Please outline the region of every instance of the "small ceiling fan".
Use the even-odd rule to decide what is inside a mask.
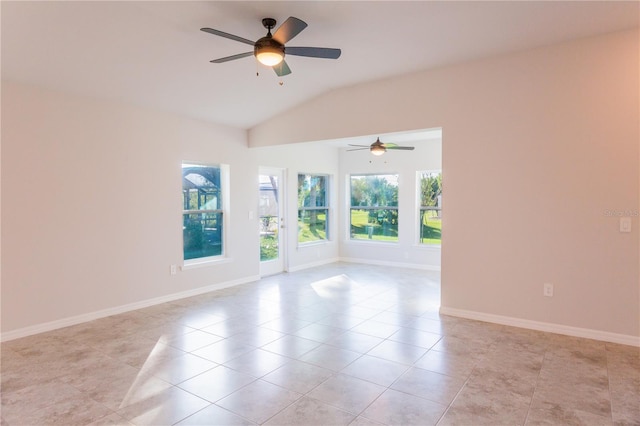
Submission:
[[[254,55],[261,64],[272,67],[278,76],[283,76],[291,73],[289,66],[284,60],[285,54],[297,56],[332,59],[340,58],[341,49],[314,47],[285,47],[286,44],[308,26],[305,22],[295,17],[289,17],[272,35],[270,30],[276,26],[276,20],[272,18],[262,18],[262,24],[268,30],[267,35],[255,41],[210,28],[201,28],[202,31],[253,46],[253,51],[246,52],[209,61],[215,63],[222,63]]]
[[[382,143],[378,137],[377,140],[369,146],[363,145],[357,145],[349,144],[349,146],[359,147],[358,148],[350,149],[346,151],[355,151],[360,150],[369,149],[372,154],[378,156],[382,155],[388,150],[414,150],[415,148],[411,146],[400,146],[396,144],[390,143]]]

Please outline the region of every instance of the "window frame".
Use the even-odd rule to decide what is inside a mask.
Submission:
[[[184,199],[182,199],[181,208],[181,224],[183,231],[181,236],[182,246],[181,254],[182,256],[182,269],[190,269],[195,267],[204,266],[207,264],[228,261],[227,248],[229,221],[230,216],[229,211],[230,204],[229,177],[229,165],[225,164],[196,161],[183,160],[181,164],[181,176],[184,180],[184,175],[182,171],[185,166],[215,168],[219,170],[220,178],[218,196],[218,208],[214,209],[184,209]],[[219,214],[221,218],[221,234],[220,238],[221,250],[220,254],[187,259],[184,258],[184,217],[189,214]]]
[[[297,233],[296,238],[298,246],[304,246],[328,243],[331,237],[330,228],[330,192],[331,182],[329,174],[319,173],[313,173],[297,172],[297,190],[296,192],[298,197],[297,204]],[[308,211],[325,212],[325,238],[309,241],[300,241],[300,228],[299,224],[301,212],[306,212]],[[300,206],[300,176],[308,177],[311,179],[314,177],[321,177],[325,179],[324,202],[324,206]]]
[[[347,224],[346,235],[347,241],[351,242],[369,244],[367,243],[380,244],[388,244],[395,245],[400,243],[399,221],[400,205],[400,187],[401,173],[390,171],[386,172],[368,173],[351,173],[347,174]],[[396,180],[396,206],[385,205],[381,206],[356,206],[352,205],[352,177],[367,177],[369,176],[394,176]],[[353,238],[352,229],[352,210],[382,210],[397,211],[396,215],[398,222],[396,226],[397,230],[397,236],[395,240],[388,240],[369,238],[370,239],[357,238]]]

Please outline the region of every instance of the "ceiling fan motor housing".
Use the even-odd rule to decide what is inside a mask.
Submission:
[[[284,45],[273,39],[271,35],[266,36],[261,38],[256,41],[254,47],[254,55],[257,56],[261,52],[267,52],[278,53],[284,57],[285,51]]]

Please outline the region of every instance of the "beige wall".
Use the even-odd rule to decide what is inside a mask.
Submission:
[[[249,220],[248,211],[257,207],[257,169],[247,160],[246,132],[128,106],[42,90],[4,81],[2,89],[2,332],[10,331],[226,282],[258,276],[258,251],[257,220]],[[229,164],[231,169],[231,192],[243,197],[233,197],[230,209],[228,252],[233,262],[179,272],[170,276],[170,264],[181,264],[182,257],[180,168],[182,160]]]
[[[336,90],[249,130],[249,146],[261,146],[435,127],[443,127],[443,172],[446,194],[442,270],[442,307],[632,336],[640,335],[639,304],[639,217],[632,217],[633,233],[626,234],[618,232],[618,218],[605,216],[605,211],[639,211],[639,39],[637,31],[607,35]],[[542,297],[543,282],[555,284],[554,298]],[[323,126],[307,126],[318,117],[322,117]]]

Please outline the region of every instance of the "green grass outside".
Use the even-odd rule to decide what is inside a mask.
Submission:
[[[421,214],[420,235],[420,243],[427,244],[432,244],[441,245],[441,225],[442,227],[441,219],[437,215],[437,211],[426,211]]]
[[[298,242],[302,243],[309,242],[326,240],[326,229],[325,225],[326,221],[326,213],[318,213],[315,223],[310,223],[310,217],[306,217],[298,220]]]
[[[276,259],[278,256],[278,240],[277,235],[261,235],[260,240],[260,260],[264,261]]]
[[[369,212],[366,210],[351,210],[351,238],[358,240],[386,241],[393,242],[398,242],[398,226],[389,224],[369,224]],[[371,238],[369,238],[369,230],[371,227]]]
[[[381,225],[376,224],[372,225],[368,225],[368,212],[364,210],[355,210],[351,212],[352,216],[351,230],[352,239],[395,242],[398,242],[398,236],[397,225],[386,226],[386,229]],[[316,224],[310,224],[308,218],[298,221],[299,233],[297,238],[300,243],[317,241],[326,239],[325,222],[327,216],[323,213],[318,215]],[[420,228],[420,243],[441,245],[441,219],[436,217],[437,213],[433,211],[426,211],[427,218],[425,224],[424,217]],[[274,235],[263,235],[260,239],[260,257],[261,261],[269,260],[277,258],[278,249],[277,244],[277,237]],[[368,226],[373,226],[372,238],[369,240]]]

